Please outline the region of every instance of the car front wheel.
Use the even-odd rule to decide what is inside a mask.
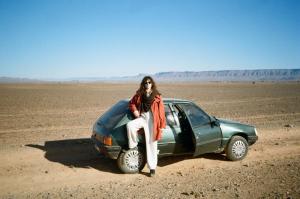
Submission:
[[[138,147],[138,149],[130,149],[124,152],[122,151],[117,160],[117,163],[120,170],[124,173],[136,173],[142,170],[144,167],[146,163],[146,157],[144,149],[142,147]]]
[[[241,160],[247,155],[248,149],[248,144],[245,138],[244,138],[240,136],[233,136],[230,141],[227,147],[226,151],[226,155],[228,159],[234,161]]]

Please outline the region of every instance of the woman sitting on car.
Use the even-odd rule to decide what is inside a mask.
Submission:
[[[127,125],[128,142],[130,150],[136,150],[138,143],[137,131],[142,128],[144,128],[145,137],[146,143],[147,165],[150,170],[150,175],[151,177],[155,175],[155,171],[157,164],[157,141],[161,139],[162,128],[166,127],[165,113],[163,101],[161,95],[158,91],[155,83],[153,79],[149,76],[145,76],[141,82],[139,88],[136,93],[132,98],[129,103],[129,107],[131,111],[134,115],[135,119],[129,122]]]

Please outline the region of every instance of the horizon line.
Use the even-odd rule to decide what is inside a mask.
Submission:
[[[83,76],[63,77],[59,78],[55,77],[43,78],[32,77],[12,76],[0,75],[0,78],[9,78],[35,80],[42,80],[47,81],[59,80],[64,80],[69,79],[67,80],[78,79],[89,79],[98,78],[107,79],[116,78],[133,77],[137,77],[143,75],[155,75],[165,73],[182,73],[191,72],[195,73],[202,72],[215,72],[234,71],[257,71],[276,70],[300,70],[300,66],[299,68],[277,68],[271,69],[273,68],[263,69],[237,69],[217,70],[201,70],[197,71],[193,70],[175,71],[164,71],[153,73],[140,73],[131,75],[127,75],[121,76],[122,75],[116,76]]]

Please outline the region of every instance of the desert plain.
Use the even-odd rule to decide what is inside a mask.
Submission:
[[[300,82],[242,82],[178,83],[158,83],[158,87],[163,97],[189,99],[197,103],[208,113],[214,116],[238,121],[256,126],[258,132],[259,140],[249,148],[248,156],[243,160],[234,162],[228,161],[223,154],[209,154],[196,157],[189,156],[169,157],[159,159],[156,176],[152,178],[148,177],[148,170],[146,166],[140,174],[124,174],[120,172],[115,161],[99,155],[94,149],[90,139],[93,124],[97,118],[119,100],[132,97],[138,87],[138,83],[46,83],[24,84],[0,84],[0,198],[300,198]]]

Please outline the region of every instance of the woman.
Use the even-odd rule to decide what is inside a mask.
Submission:
[[[154,176],[157,163],[157,141],[161,139],[162,128],[165,128],[166,124],[165,116],[165,112],[162,98],[156,87],[154,80],[149,76],[145,76],[141,82],[139,88],[136,93],[132,98],[129,103],[129,107],[131,111],[134,115],[135,119],[131,121],[127,124],[127,129],[129,148],[134,149],[137,147],[138,143],[137,131],[142,128],[144,128],[146,144],[147,162],[148,167],[150,170],[150,177]]]

